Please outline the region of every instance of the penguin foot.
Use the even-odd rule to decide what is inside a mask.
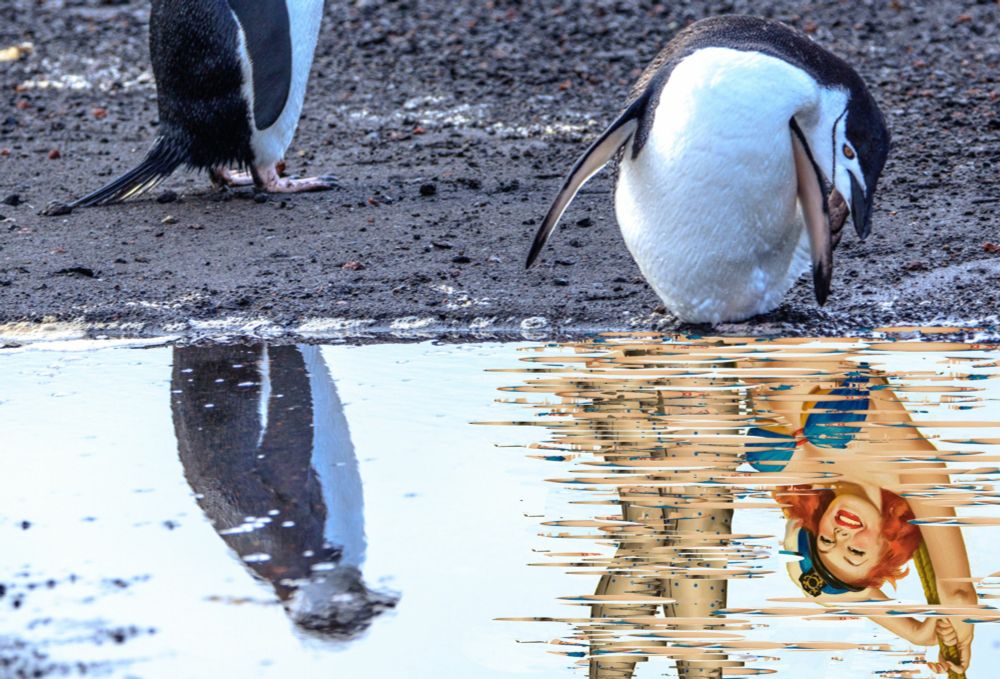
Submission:
[[[275,193],[292,193],[318,191],[333,189],[339,186],[336,178],[330,175],[309,178],[281,177],[276,166],[272,165],[264,167],[254,167],[252,171],[256,187],[264,192]]]
[[[210,179],[214,187],[221,188],[228,187],[230,188],[252,186],[255,184],[252,172],[239,171],[235,171],[224,168],[213,168],[209,170]]]

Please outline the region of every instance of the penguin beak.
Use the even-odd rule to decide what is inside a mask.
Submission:
[[[797,133],[797,127],[793,126],[792,140],[797,180],[797,193],[805,221],[810,241],[815,295],[819,304],[824,306],[829,294],[832,275],[832,261],[833,241],[824,192],[824,186],[817,167],[808,152],[804,142]]]
[[[847,173],[850,175],[851,189],[851,216],[856,232],[860,239],[865,240],[870,233],[872,210],[873,196],[866,195],[865,191],[853,173]]]

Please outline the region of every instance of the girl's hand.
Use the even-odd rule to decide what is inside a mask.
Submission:
[[[938,663],[928,663],[931,670],[936,673],[952,672],[959,675],[965,675],[971,661],[971,646],[974,634],[973,625],[960,621],[955,621],[945,618],[941,618],[936,621],[935,627],[936,635],[944,645],[957,648],[959,652],[960,662],[956,663],[940,656]]]
[[[906,640],[916,645],[927,646],[934,646],[938,644],[939,637],[937,628],[938,624],[938,620],[932,617],[927,617],[921,622],[917,623],[913,629],[912,634],[905,636]]]

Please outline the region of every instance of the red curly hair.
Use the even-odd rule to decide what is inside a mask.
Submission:
[[[919,527],[909,522],[915,518],[912,510],[903,498],[882,488],[882,527],[881,534],[885,544],[880,558],[866,578],[849,584],[868,587],[879,587],[887,581],[895,586],[895,582],[908,574],[909,569],[904,567],[919,546],[921,539]],[[817,535],[820,520],[836,495],[832,489],[803,486],[783,487],[773,495],[781,506],[786,517],[799,520],[804,528]]]

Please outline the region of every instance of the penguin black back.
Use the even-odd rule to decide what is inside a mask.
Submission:
[[[251,162],[249,111],[242,95],[243,74],[239,58],[239,30],[227,0],[153,0],[150,21],[150,54],[157,86],[160,117],[160,136],[172,145],[183,149],[188,166],[203,168],[233,162],[245,166]]]
[[[244,76],[239,56],[239,29],[228,0],[152,0],[150,19],[150,52],[159,108],[159,135],[143,160],[137,167],[97,190],[69,204],[69,208],[111,204],[139,195],[153,188],[182,165],[195,168],[208,168],[231,164],[248,167],[253,160],[249,111],[242,91]]]

